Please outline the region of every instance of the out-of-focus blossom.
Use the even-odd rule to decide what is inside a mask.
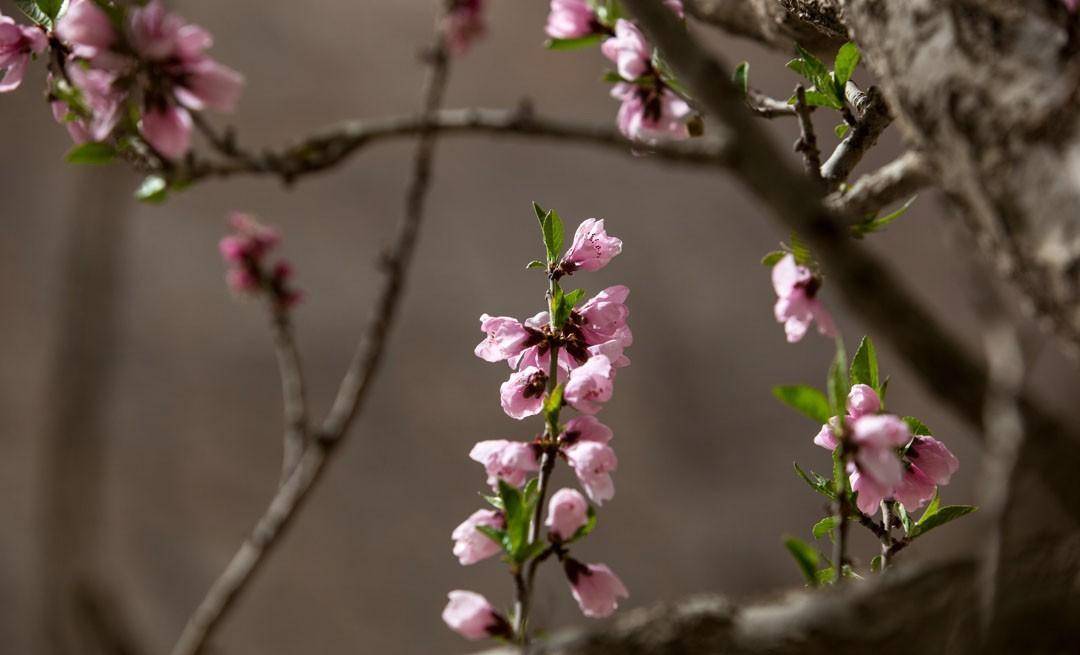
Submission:
[[[773,310],[777,321],[784,324],[788,341],[793,343],[801,340],[807,331],[812,321],[816,320],[820,334],[828,336],[835,336],[835,327],[831,316],[816,296],[821,282],[805,267],[797,264],[793,255],[787,254],[772,268],[772,282],[778,299]]]
[[[605,57],[615,63],[619,76],[628,82],[633,81],[643,76],[651,70],[651,61],[652,51],[651,47],[636,25],[626,19],[617,19],[614,36],[605,40],[601,46],[601,50]]]
[[[578,39],[596,33],[599,27],[596,15],[588,0],[551,0],[549,13],[546,25],[546,32],[550,37],[558,39]]]
[[[572,594],[584,615],[591,618],[603,618],[611,615],[618,606],[618,598],[629,598],[628,591],[620,579],[605,564],[583,564],[571,558],[565,558],[564,569],[571,586]]]
[[[240,212],[234,212],[229,219],[233,232],[222,238],[219,244],[219,251],[228,266],[226,277],[227,284],[234,292],[243,293],[266,292],[279,309],[291,307],[302,299],[301,293],[291,288],[290,281],[293,273],[291,265],[285,261],[279,261],[267,270],[265,256],[279,244],[281,235],[274,229],[260,224],[253,216]]]
[[[190,148],[193,123],[191,115],[185,108],[170,104],[165,104],[146,108],[139,123],[139,131],[148,143],[160,154],[167,159],[174,160],[182,158]]]
[[[563,488],[553,494],[549,502],[548,512],[545,524],[554,538],[560,541],[566,541],[573,537],[580,528],[586,525],[588,521],[588,504],[584,497],[577,491],[569,488]]]
[[[19,25],[11,17],[0,15],[0,70],[6,71],[0,83],[0,93],[8,92],[16,89],[21,83],[32,55],[40,54],[47,48],[48,42],[43,30],[35,26]]]
[[[77,65],[67,65],[67,73],[73,87],[79,94],[82,104],[82,110],[86,115],[73,111],[64,101],[54,100],[51,105],[54,118],[65,126],[74,142],[103,141],[108,138],[118,123],[126,93],[116,85],[117,75],[111,71],[102,69],[85,67]],[[50,77],[50,86],[54,83]]]
[[[72,0],[65,11],[58,19],[55,30],[56,36],[71,47],[73,55],[81,58],[92,59],[106,52],[117,42],[118,36],[107,14],[92,0]]]
[[[493,510],[482,509],[476,511],[452,531],[451,537],[454,541],[453,553],[462,565],[470,565],[495,555],[501,551],[500,545],[476,528],[483,527],[501,528],[505,527],[505,519],[501,513]]]
[[[621,133],[629,139],[651,145],[666,140],[677,140],[689,138],[688,120],[695,114],[688,103],[669,88],[664,87],[659,90],[623,82],[613,85],[611,95],[622,103],[617,114],[617,125]]]
[[[452,54],[459,56],[466,54],[471,48],[473,44],[486,34],[487,28],[484,13],[484,0],[453,0],[452,5],[443,20],[443,32],[447,47]]]
[[[467,639],[474,640],[496,636],[509,636],[512,632],[508,621],[481,595],[472,591],[455,590],[448,593],[449,602],[442,614],[442,618],[448,627]]]
[[[476,443],[469,454],[470,458],[483,465],[488,476],[487,483],[493,488],[497,488],[499,479],[512,486],[519,487],[523,485],[530,474],[540,470],[536,450],[528,443],[504,440],[489,440]]]

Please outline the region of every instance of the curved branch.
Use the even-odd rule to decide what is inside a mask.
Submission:
[[[891,204],[908,198],[922,189],[933,184],[932,172],[926,159],[919,152],[909,152],[877,170],[859,178],[845,191],[831,194],[825,198],[826,205],[835,212],[860,219],[876,213]]]

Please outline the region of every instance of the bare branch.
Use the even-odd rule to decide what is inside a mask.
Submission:
[[[378,370],[397,311],[417,240],[430,178],[431,163],[437,131],[429,128],[422,130],[414,164],[413,179],[408,192],[405,215],[393,249],[385,258],[387,278],[367,328],[340,386],[336,399],[315,440],[305,449],[299,462],[277,490],[266,511],[189,619],[171,655],[198,655],[204,652],[214,632],[265,561],[268,554],[277,544],[316,482],[320,479],[331,456],[360,410]],[[423,125],[427,125],[441,103],[448,75],[448,59],[440,38],[430,57],[430,66],[425,84]]]
[[[892,121],[885,100],[876,87],[870,87],[865,94],[853,83],[849,81],[844,89],[849,103],[860,112],[856,122],[822,167],[821,175],[834,188],[846,179],[868,150],[875,145],[879,136]]]
[[[769,119],[777,117],[795,117],[797,114],[795,107],[786,101],[771,97],[753,88],[749,88],[746,95],[747,105],[760,117]]]
[[[858,178],[847,190],[835,192],[826,197],[825,202],[828,207],[838,214],[842,214],[861,219],[874,214],[894,203],[908,198],[922,189],[932,185],[933,179],[929,164],[920,153],[911,151],[873,172]]]
[[[526,106],[515,110],[472,108],[436,111],[428,115],[395,116],[378,119],[349,121],[329,128],[290,147],[257,155],[245,151],[218,136],[210,139],[216,150],[228,158],[225,162],[197,160],[175,173],[181,179],[196,181],[210,177],[227,177],[244,174],[277,176],[288,184],[302,177],[332,168],[363,148],[383,141],[414,137],[426,131],[448,134],[481,134],[578,143],[610,148],[628,156],[644,150],[660,160],[690,164],[726,165],[728,161],[726,145],[722,141],[697,139],[688,143],[660,144],[647,148],[629,141],[608,124],[598,125],[534,116]]]
[[[286,308],[276,307],[273,312],[272,326],[275,348],[282,388],[285,429],[283,449],[281,481],[285,481],[299,461],[306,446],[308,433],[307,407],[302,369],[288,314]]]
[[[902,355],[930,393],[981,432],[988,381],[984,364],[969,353],[904,287],[878,259],[850,239],[841,220],[818,202],[812,183],[790,165],[744,108],[732,83],[716,83],[727,78],[727,66],[708,54],[672,15],[654,0],[624,0],[624,4],[637,18],[704,110],[729,127],[734,173],[764,202],[787,228],[796,230],[810,242],[830,278],[856,313]],[[1075,484],[1075,471],[1080,469],[1080,435],[1044,411],[1026,395],[1019,398],[1027,431],[1041,435],[1021,453],[1019,469],[1040,479],[1075,520],[1080,520],[1080,485]]]

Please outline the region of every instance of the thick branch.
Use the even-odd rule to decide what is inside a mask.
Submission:
[[[848,82],[845,89],[848,102],[860,112],[857,121],[821,168],[822,177],[834,187],[846,180],[867,151],[875,145],[880,135],[892,120],[883,97],[875,87],[870,87],[865,94],[853,83]]]
[[[884,338],[903,356],[929,392],[981,432],[988,376],[984,364],[973,357],[901,284],[879,260],[848,238],[841,221],[817,201],[813,185],[801,172],[791,167],[742,104],[732,83],[717,83],[728,78],[726,65],[709,55],[662,4],[649,0],[623,0],[626,7],[635,15],[705,111],[728,126],[734,162],[733,170],[787,228],[796,230],[810,242],[829,276],[850,305],[874,333]],[[1075,484],[1075,471],[1080,469],[1080,435],[1053,418],[1026,396],[1020,400],[1027,429],[1038,436],[1021,455],[1019,469],[1040,478],[1073,518],[1080,521],[1080,485]]]
[[[847,39],[834,9],[826,7],[811,20],[810,9],[808,2],[793,3],[787,0],[686,0],[685,4],[688,12],[697,19],[739,36],[745,37],[787,53],[793,52],[795,42],[819,56],[831,58]],[[793,4],[799,5],[794,12],[790,9]]]
[[[682,144],[659,144],[648,149],[630,142],[609,124],[595,125],[535,116],[526,107],[515,110],[473,108],[435,111],[428,115],[395,116],[379,119],[351,121],[334,126],[281,151],[268,151],[258,155],[251,154],[217,136],[211,140],[229,160],[224,162],[197,161],[189,168],[180,172],[180,177],[194,181],[210,177],[227,177],[243,174],[276,176],[287,182],[332,168],[363,148],[387,140],[413,137],[426,131],[447,134],[481,134],[516,137],[556,142],[572,142],[610,148],[629,156],[635,151],[647,150],[656,159],[673,162],[707,165],[726,165],[729,159],[725,143],[713,140],[696,139]]]
[[[399,307],[401,295],[417,241],[430,175],[436,132],[429,129],[422,132],[416,155],[412,182],[408,192],[405,215],[394,248],[384,259],[388,275],[367,328],[340,386],[337,397],[314,442],[306,448],[300,461],[280,486],[263,516],[193,613],[172,651],[172,655],[197,655],[204,652],[214,631],[221,623],[292,522],[299,508],[323,473],[330,457],[362,407],[383,357],[387,340]],[[441,103],[448,72],[448,60],[441,41],[433,53],[424,95],[424,116],[431,116]]]
[[[828,207],[838,214],[844,214],[860,219],[878,212],[889,205],[908,198],[933,183],[932,173],[924,157],[916,152],[909,152],[877,170],[859,178],[845,191],[837,191],[827,197],[825,202]]]

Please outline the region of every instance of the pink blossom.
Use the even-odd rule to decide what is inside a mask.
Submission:
[[[155,151],[167,159],[174,160],[182,158],[190,149],[193,120],[187,109],[169,103],[151,107],[145,110],[139,123],[139,131]]]
[[[489,362],[496,362],[509,359],[518,356],[528,346],[531,339],[538,338],[528,331],[518,320],[511,317],[494,317],[483,313],[480,319],[481,329],[486,335],[485,339],[478,344],[474,351],[477,357]]]
[[[854,419],[867,415],[876,414],[881,408],[881,402],[875,390],[870,386],[863,384],[855,384],[851,389],[847,398],[847,404],[848,416]]]
[[[564,389],[564,398],[568,404],[584,414],[596,414],[612,396],[613,392],[614,369],[608,357],[599,354],[589,358],[585,364],[571,371],[569,378]]]
[[[801,340],[813,320],[817,320],[819,333],[828,336],[835,336],[835,327],[830,314],[816,297],[821,282],[805,267],[797,264],[793,255],[787,254],[772,268],[772,282],[778,297],[774,310],[777,321],[784,323],[788,341],[793,343]]]
[[[813,443],[829,450],[833,450],[837,447],[839,443],[836,436],[839,426],[839,417],[832,417],[827,424],[823,424],[818,434],[813,438]],[[845,429],[850,430],[850,422],[846,417],[844,420]]]
[[[561,261],[561,266],[566,272],[571,273],[577,270],[582,270],[591,272],[599,270],[608,264],[613,258],[621,253],[622,247],[622,240],[609,236],[605,231],[603,219],[589,218],[582,222],[576,230],[573,242]]]
[[[54,101],[52,107],[54,118],[66,126],[71,137],[77,144],[89,141],[105,141],[119,122],[126,93],[116,85],[117,75],[112,71],[69,64],[66,68],[68,76],[74,88],[79,92],[84,108],[89,112],[89,116],[69,116],[70,109],[64,102]]]
[[[276,229],[261,224],[251,215],[240,212],[234,212],[229,216],[229,221],[234,233],[223,238],[219,243],[219,250],[226,261],[232,263],[240,263],[247,259],[259,259],[277,246],[280,242],[280,234]]]
[[[502,547],[477,528],[482,527],[502,528],[506,525],[503,515],[495,510],[482,509],[476,511],[452,531],[451,537],[454,541],[453,553],[462,565],[470,565],[488,558],[500,552]]]
[[[587,345],[599,345],[614,340],[627,347],[633,344],[633,335],[627,323],[629,309],[625,303],[630,290],[624,285],[616,285],[605,289],[582,304],[576,311],[581,320],[579,326]]]
[[[849,463],[847,470],[852,490],[857,493],[856,504],[859,510],[868,515],[873,515],[877,510],[882,500],[892,494],[892,489],[881,485],[873,478],[860,472],[854,464]]]
[[[572,419],[565,424],[563,431],[559,438],[560,444],[567,445],[582,442],[591,442],[606,444],[613,438],[613,430],[599,421],[595,416],[583,415]]]
[[[1062,0],[1063,4],[1065,5],[1069,12],[1075,13],[1080,5],[1080,0]]]
[[[209,47],[208,34],[198,26],[188,24],[186,20],[174,13],[168,11],[161,0],[152,0],[143,7],[137,7],[131,11],[129,19],[130,40],[132,46],[141,57],[150,60],[162,60],[178,58],[182,55],[189,57],[201,55],[201,50],[198,46]],[[182,50],[180,46],[182,41],[190,46]],[[190,48],[191,43],[198,44],[194,50]]]
[[[685,15],[683,5],[681,0],[663,0],[663,4],[670,9],[676,13],[680,19],[684,19]]]
[[[571,586],[572,594],[584,615],[591,618],[601,618],[609,616],[618,608],[618,598],[629,598],[628,591],[620,579],[605,564],[583,564],[571,558],[564,560],[564,569]]]
[[[575,39],[589,36],[597,31],[598,24],[596,15],[588,0],[551,0],[550,7],[550,12],[547,19],[546,32],[550,37],[558,39]]]
[[[854,462],[863,485],[876,497],[879,491],[883,497],[888,497],[902,480],[904,468],[896,450],[906,444],[911,438],[907,425],[898,417],[891,415],[868,415],[855,420],[852,424],[852,440],[855,446]],[[860,499],[860,508],[869,502],[868,498],[864,504]],[[855,477],[852,477],[852,486],[855,487]]]
[[[248,293],[256,291],[261,287],[258,278],[249,270],[245,268],[234,267],[230,268],[226,271],[226,279],[227,285],[234,293]]]
[[[913,511],[921,506],[933,497],[937,487],[933,480],[915,466],[909,466],[904,472],[900,483],[894,489],[891,495],[909,511]]]
[[[500,386],[500,397],[502,406],[506,414],[511,417],[519,420],[539,413],[542,407],[544,394],[547,383],[547,375],[540,369],[535,366],[529,366],[512,374],[509,379]]]
[[[618,19],[615,26],[615,35],[605,40],[601,46],[601,50],[605,57],[615,63],[619,76],[627,81],[633,81],[645,75],[651,68],[652,48],[635,24],[625,19]]]
[[[536,452],[532,445],[526,443],[506,440],[490,440],[478,442],[470,452],[469,457],[483,465],[488,476],[487,483],[493,488],[497,488],[499,479],[512,486],[519,487],[523,485],[530,474],[539,470],[539,464]]]
[[[577,491],[569,488],[563,488],[553,494],[549,502],[548,513],[545,524],[548,528],[551,536],[560,541],[566,541],[573,537],[579,529],[588,523],[588,504],[584,497]]]
[[[178,101],[191,110],[200,111],[208,108],[223,112],[234,112],[243,88],[244,78],[240,73],[209,58],[206,58],[185,66],[180,82],[173,90]]]
[[[72,51],[75,56],[90,59],[106,52],[117,40],[117,35],[107,14],[92,0],[72,0],[67,9],[57,22],[55,32],[58,37],[72,47]]]
[[[658,89],[622,82],[613,86],[611,96],[622,103],[617,114],[617,125],[621,133],[629,139],[651,145],[669,139],[687,139],[690,135],[687,124],[694,112],[690,105],[681,97],[665,86]]]
[[[476,640],[492,636],[510,636],[511,629],[508,623],[483,596],[471,591],[455,590],[448,593],[449,602],[441,615],[448,627],[467,639]]]
[[[624,342],[617,340],[611,340],[600,344],[588,347],[587,351],[590,357],[601,356],[608,358],[614,368],[622,368],[630,365],[631,361],[624,353],[625,347]]]
[[[941,441],[928,436],[915,436],[910,447],[907,452],[907,456],[914,467],[916,467],[937,485],[945,485],[949,483],[952,475],[960,468],[958,460]]]
[[[586,493],[593,502],[600,505],[614,496],[614,484],[610,473],[617,469],[618,461],[614,450],[605,444],[593,441],[580,441],[567,446],[563,450],[568,462],[573,469]]]
[[[484,0],[453,0],[453,5],[443,19],[443,30],[447,47],[452,54],[459,56],[466,54],[471,48],[474,43],[486,34],[487,28],[484,13]]]
[[[44,51],[48,45],[47,38],[43,30],[35,26],[18,25],[11,17],[0,15],[0,68],[6,71],[0,83],[0,93],[16,90],[21,83],[32,54],[38,54]]]

